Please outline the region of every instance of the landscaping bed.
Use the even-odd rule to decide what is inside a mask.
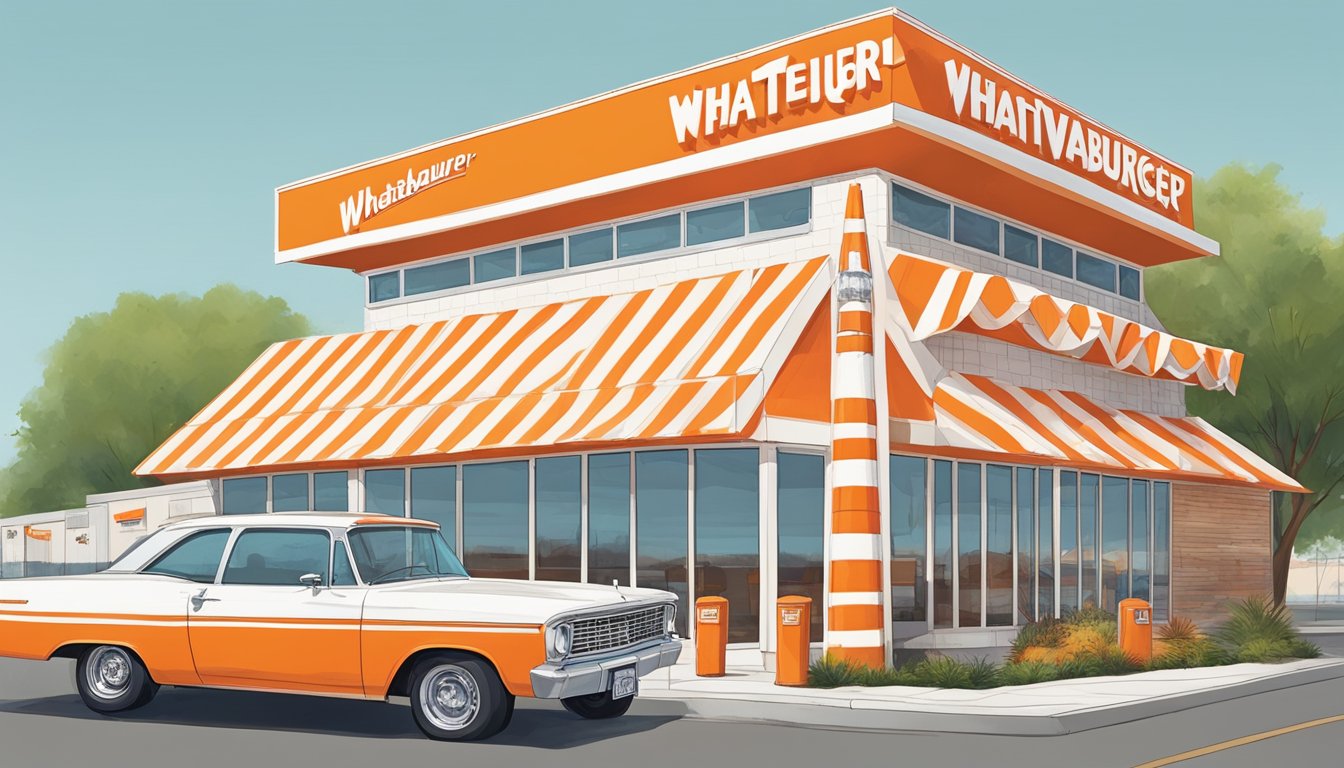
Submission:
[[[1116,616],[1089,606],[1060,619],[1046,619],[1023,626],[1014,640],[1007,662],[1001,665],[982,658],[967,662],[947,657],[932,657],[897,668],[877,669],[824,657],[809,668],[809,686],[819,688],[850,686],[905,686],[980,689],[1164,669],[1205,667],[1247,662],[1264,662],[1319,657],[1319,649],[1299,636],[1286,609],[1266,599],[1253,598],[1230,605],[1227,619],[1208,633],[1181,616],[1154,628],[1152,660],[1145,662],[1128,656],[1117,644]]]

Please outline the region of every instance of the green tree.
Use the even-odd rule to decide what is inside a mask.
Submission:
[[[1237,396],[1189,388],[1186,398],[1188,409],[1239,440],[1312,492],[1307,494],[1276,494],[1274,508],[1274,598],[1283,602],[1292,552],[1310,515],[1324,507],[1327,517],[1337,517],[1344,474],[1344,370],[1340,366],[1344,343],[1344,241],[1324,235],[1324,213],[1308,209],[1278,181],[1278,166],[1255,169],[1233,163],[1195,187],[1195,217],[1198,230],[1222,244],[1221,256],[1174,264],[1150,270],[1146,278],[1147,300],[1172,333],[1245,352],[1245,361]],[[1335,527],[1327,521],[1309,532],[1318,537]]]
[[[43,383],[26,397],[18,411],[22,424],[17,434],[17,458],[0,475],[0,517],[82,506],[85,494],[156,485],[156,480],[131,476],[135,466],[238,376],[271,342],[311,334],[310,322],[282,300],[222,284],[199,297],[175,294],[156,297],[141,293],[122,293],[111,311],[76,318],[64,336],[48,351]]]

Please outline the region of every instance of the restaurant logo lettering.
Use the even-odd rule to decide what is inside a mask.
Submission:
[[[371,186],[366,186],[339,204],[341,221],[344,233],[357,232],[362,224],[389,208],[439,184],[462,177],[476,157],[476,153],[461,153],[421,169],[407,168],[405,177],[386,184],[382,191],[376,193]]]
[[[1180,199],[1186,188],[1186,180],[1160,160],[1094,126],[1055,109],[1035,95],[1016,92],[982,75],[970,66],[950,59],[944,63],[948,87],[957,118],[977,121],[997,132],[1002,140],[1009,136],[1058,162],[1074,166],[1090,174],[1102,174],[1112,182],[1128,188],[1137,197],[1155,201],[1164,208],[1180,211]]]
[[[685,144],[697,138],[711,138],[740,125],[763,121],[781,114],[784,110],[824,103],[835,105],[847,103],[854,95],[882,82],[880,67],[894,67],[900,50],[893,36],[879,40],[866,40],[805,61],[795,61],[787,55],[769,61],[752,71],[749,77],[702,89],[698,88],[687,94],[669,96],[669,106],[678,144]]]

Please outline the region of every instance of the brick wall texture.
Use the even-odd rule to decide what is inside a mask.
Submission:
[[[1207,624],[1221,620],[1223,604],[1229,600],[1268,594],[1272,591],[1272,545],[1270,527],[1270,492],[1261,490],[1187,483],[1174,483],[1172,489],[1172,614]]]

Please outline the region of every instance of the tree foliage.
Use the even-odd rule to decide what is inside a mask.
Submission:
[[[42,385],[27,396],[21,406],[16,461],[0,475],[0,517],[83,506],[85,494],[156,485],[154,480],[130,475],[135,466],[238,376],[271,342],[312,333],[309,320],[291,310],[286,301],[222,284],[199,297],[175,294],[156,297],[141,293],[122,293],[111,311],[76,318],[64,336],[48,351]]]
[[[1344,376],[1340,363],[1344,345],[1344,241],[1324,234],[1324,213],[1308,209],[1278,181],[1278,166],[1255,169],[1233,164],[1225,167],[1195,189],[1195,219],[1200,232],[1222,243],[1221,256],[1169,265],[1148,271],[1146,288],[1149,304],[1172,333],[1245,352],[1245,361],[1237,396],[1191,388],[1185,397],[1189,410],[1245,444],[1313,492],[1277,495],[1275,507],[1275,597],[1282,601],[1293,546],[1324,534],[1340,522],[1339,494],[1344,491]],[[1317,511],[1313,526],[1304,527]]]

